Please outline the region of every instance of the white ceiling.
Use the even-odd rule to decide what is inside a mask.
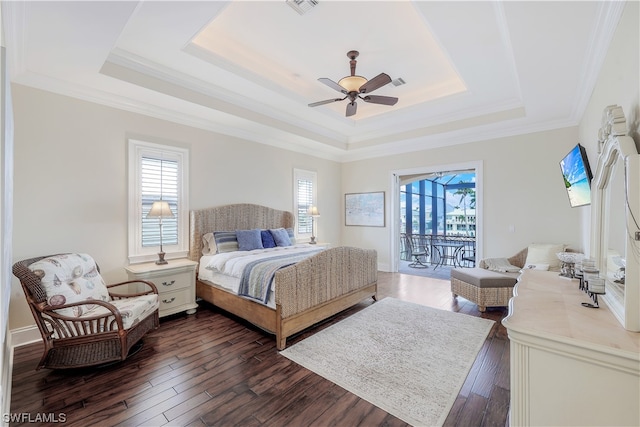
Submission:
[[[320,1],[316,7],[301,16],[283,0],[270,1],[140,1],[4,2],[2,6],[11,78],[14,82],[255,141],[341,161],[353,160],[576,125],[590,96],[623,6],[618,2],[570,1],[564,2],[404,1]],[[357,115],[345,117],[346,101],[309,108],[309,103],[343,96],[316,79],[323,77],[336,81],[349,74],[348,50],[360,51],[356,73],[370,79],[382,72],[407,81],[403,86],[388,84],[373,94],[400,98],[395,107],[359,102]]]

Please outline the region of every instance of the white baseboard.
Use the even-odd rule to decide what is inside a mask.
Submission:
[[[42,341],[42,337],[39,330],[35,324],[31,326],[23,327],[10,330],[11,338],[11,346],[16,347]]]
[[[378,263],[378,270],[381,271],[386,272],[390,272],[390,267],[388,263]]]
[[[3,356],[2,376],[1,390],[2,394],[2,414],[6,414],[10,413],[11,394],[12,382],[13,356],[13,349],[11,346],[10,337],[6,337],[8,338],[7,344],[3,350],[4,352]],[[0,421],[0,425],[4,426],[8,426],[9,424],[5,422],[3,417]]]

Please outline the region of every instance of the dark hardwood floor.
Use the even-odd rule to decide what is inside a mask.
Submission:
[[[60,371],[34,369],[41,355],[41,343],[18,347],[14,352],[11,403],[12,414],[28,413],[32,419],[42,415],[64,417],[66,426],[304,426],[407,426],[404,422],[278,354],[273,337],[204,303],[193,316],[183,314],[161,319],[161,328],[145,336],[143,349],[122,363],[102,368]],[[408,275],[380,272],[378,300],[389,296],[433,307],[492,319],[496,322],[476,360],[446,420],[446,426],[506,426],[509,405],[509,346],[506,331],[499,321],[506,315],[506,308],[491,309],[479,314],[475,305],[459,297],[457,301],[452,298],[448,281]],[[291,344],[366,307],[374,301],[368,300],[289,340]]]

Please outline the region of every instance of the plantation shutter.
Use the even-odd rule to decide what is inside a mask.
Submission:
[[[305,178],[297,178],[297,199],[298,203],[297,210],[298,217],[297,232],[299,234],[312,233],[312,223],[311,218],[308,213],[308,209],[313,205],[313,181]]]
[[[142,218],[140,218],[142,226],[142,247],[160,246],[160,223],[158,218],[146,218],[154,201],[162,200],[167,201],[175,217],[162,219],[162,245],[178,245],[178,226],[180,213],[178,196],[179,180],[179,166],[177,161],[143,156],[141,160],[141,182]]]

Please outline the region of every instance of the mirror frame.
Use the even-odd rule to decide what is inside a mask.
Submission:
[[[608,186],[615,167],[624,167],[626,203],[625,210],[626,239],[624,256],[626,260],[624,296],[621,300],[609,292],[602,296],[607,305],[626,330],[640,332],[640,243],[637,239],[640,232],[635,220],[640,220],[640,158],[634,140],[626,135],[626,123],[621,107],[611,106],[606,108],[603,114],[603,125],[600,131],[599,143],[603,144],[594,178],[592,182],[592,203],[591,214],[592,226],[591,247],[592,257],[606,282],[605,287],[610,286],[606,276],[608,247],[609,195]]]

